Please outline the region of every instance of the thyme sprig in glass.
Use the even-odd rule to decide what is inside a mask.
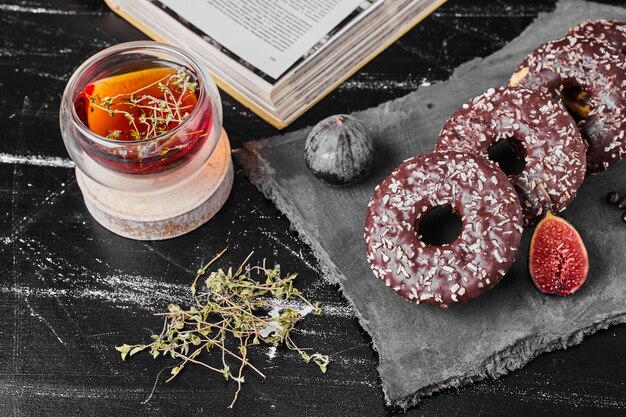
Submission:
[[[299,300],[317,315],[323,313],[319,303],[311,303],[293,284],[297,274],[281,275],[280,267],[268,268],[265,263],[256,267],[245,266],[252,255],[251,253],[235,271],[231,268],[209,272],[208,268],[222,256],[224,250],[199,270],[191,286],[193,305],[187,310],[175,304],[169,304],[167,312],[155,314],[165,318],[161,334],[152,336],[153,343],[116,346],[123,360],[147,349],[154,358],[168,355],[180,362],[172,370],[168,382],[174,378],[189,364],[196,364],[223,375],[225,379],[236,382],[237,388],[229,408],[234,405],[244,382],[244,369],[249,368],[261,377],[266,377],[259,369],[250,363],[248,355],[250,347],[258,345],[285,346],[289,349],[297,352],[306,363],[314,362],[325,373],[329,362],[329,356],[318,353],[309,353],[310,349],[299,347],[292,338],[292,333],[297,322],[303,319],[303,314],[296,309],[284,306],[288,300]],[[201,356],[202,352],[207,352],[204,356],[214,357],[210,364]],[[282,306],[278,314],[268,315],[270,310]]]

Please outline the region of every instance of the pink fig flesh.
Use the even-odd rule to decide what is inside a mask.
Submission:
[[[577,291],[585,281],[589,270],[589,261],[586,248],[578,232],[570,223],[548,212],[546,216],[536,227],[531,240],[529,255],[529,270],[535,285],[542,293],[563,296],[567,296]]]

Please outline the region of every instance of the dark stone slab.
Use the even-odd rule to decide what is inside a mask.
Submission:
[[[490,88],[504,85],[523,57],[541,43],[563,35],[568,28],[587,18],[626,19],[626,9],[579,1],[561,1],[553,13],[542,15],[517,38],[503,49],[487,58],[474,60],[458,68],[450,80],[419,90],[404,97],[355,114],[373,133],[377,157],[372,177],[361,185],[344,189],[331,189],[321,184],[307,171],[303,158],[303,146],[308,129],[261,141],[251,142],[237,156],[250,179],[288,216],[293,226],[312,247],[327,277],[339,283],[346,298],[354,305],[361,323],[371,335],[380,360],[379,370],[388,403],[406,407],[435,392],[489,378],[496,378],[522,367],[541,353],[580,343],[584,336],[610,325],[626,321],[626,258],[624,254],[626,235],[617,211],[602,202],[607,190],[625,188],[626,163],[622,162],[609,171],[586,180],[577,197],[563,215],[579,229],[591,257],[591,268],[587,283],[576,295],[565,299],[543,296],[532,285],[526,263],[529,233],[525,234],[517,261],[500,284],[483,297],[470,303],[445,310],[408,303],[386,288],[372,274],[365,258],[363,225],[367,202],[375,186],[404,159],[415,154],[432,151],[439,129],[460,104]]]

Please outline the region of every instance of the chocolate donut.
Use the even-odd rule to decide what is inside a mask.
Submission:
[[[578,123],[583,138],[589,145],[587,152],[587,175],[605,170],[620,160],[626,151],[626,60],[619,50],[607,43],[591,38],[583,38],[576,36],[568,36],[544,44],[528,55],[512,76],[510,84],[528,88],[567,96],[567,92],[578,89],[588,97],[589,110]]]
[[[508,177],[519,197],[523,212],[525,226],[530,226],[549,209],[556,213],[562,211],[574,197],[585,176],[585,145],[574,121],[562,104],[552,101],[550,97],[542,93],[522,88],[513,87],[488,90],[485,94],[474,98],[457,110],[444,126],[435,149],[439,151],[452,151],[476,154],[488,159],[489,149],[500,140],[509,138],[525,165],[523,172]]]
[[[607,42],[626,55],[626,23],[617,21],[605,20],[587,20],[572,28],[567,34],[570,35],[599,40]]]
[[[569,30],[568,35],[584,38],[592,38],[596,40],[610,44],[617,49],[624,55],[626,55],[626,25],[622,22],[607,20],[587,20]],[[590,110],[588,95],[584,90],[578,88],[566,90],[561,94],[563,101],[569,109],[582,118],[586,117]]]
[[[369,203],[365,223],[365,235],[367,258],[375,275],[400,295],[410,301],[444,307],[476,298],[492,288],[505,274],[514,260],[521,238],[521,208],[515,192],[504,173],[488,160],[470,155],[453,152],[442,152],[415,156],[403,162],[377,187]],[[425,244],[420,237],[420,222],[432,208],[449,205],[462,217],[462,230],[460,236],[452,243],[439,246]]]

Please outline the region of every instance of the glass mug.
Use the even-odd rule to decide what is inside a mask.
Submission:
[[[86,60],[72,75],[65,89],[60,108],[60,129],[66,149],[77,167],[77,179],[89,210],[96,220],[113,232],[135,239],[162,239],[179,235],[195,228],[209,219],[222,205],[224,201],[209,201],[216,190],[220,192],[219,199],[225,200],[232,184],[232,165],[228,140],[222,130],[222,107],[217,87],[208,73],[192,56],[178,48],[150,41],[140,41],[120,44],[103,50]],[[194,83],[195,105],[178,124],[154,137],[134,140],[119,140],[99,135],[88,127],[88,112],[93,111],[94,97],[90,95],[98,81],[116,79],[120,76],[154,68],[178,70],[183,69]],[[213,155],[219,147],[220,155]],[[199,217],[190,219],[190,214]],[[217,144],[226,141],[221,147]],[[209,204],[210,210],[203,206]]]

